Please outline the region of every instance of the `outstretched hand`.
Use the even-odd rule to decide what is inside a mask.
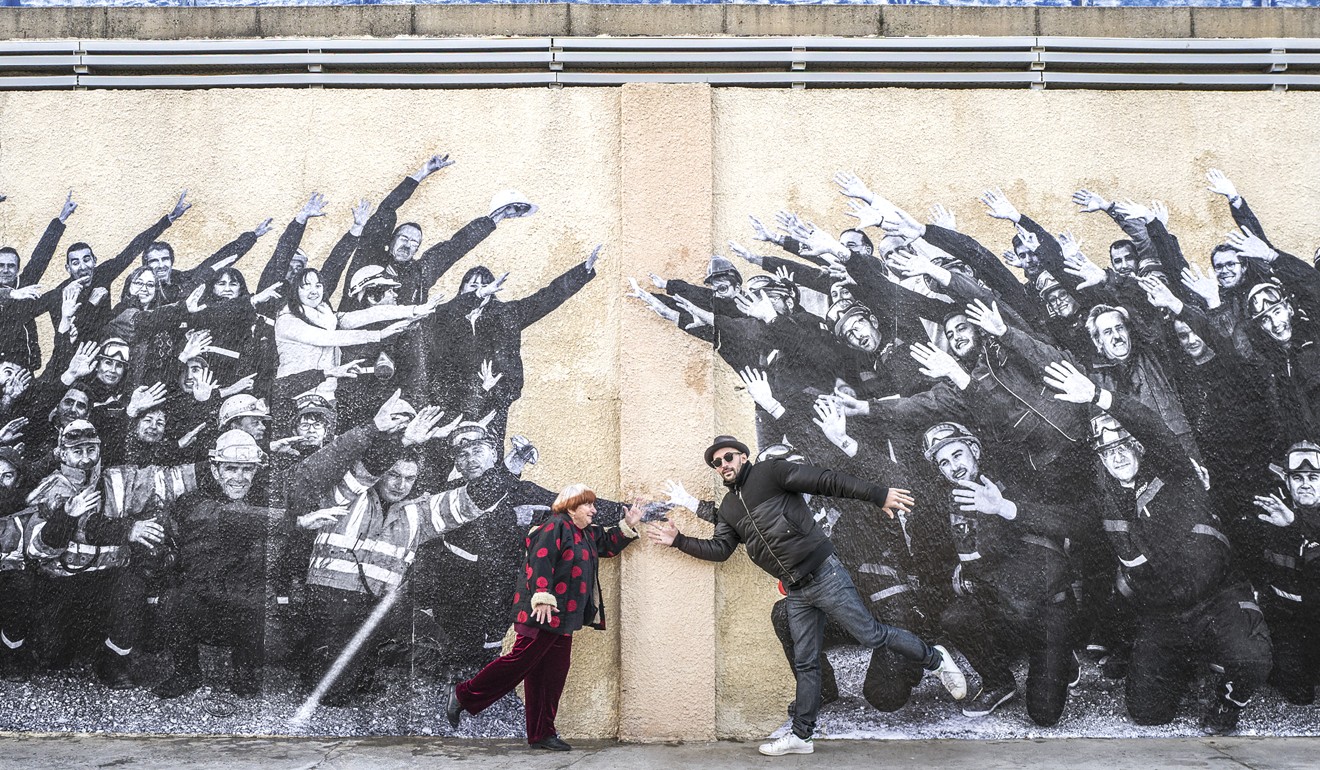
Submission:
[[[1059,392],[1054,395],[1056,399],[1077,404],[1086,404],[1092,402],[1096,397],[1098,389],[1095,383],[1083,374],[1068,360],[1047,364],[1045,371],[1044,383],[1049,387]]]
[[[671,522],[667,520],[661,520],[648,523],[647,529],[647,536],[650,541],[657,544],[668,547],[673,545],[676,537],[679,533],[678,528]]]
[[[912,508],[915,504],[915,500],[909,490],[894,488],[890,488],[884,502],[881,507],[892,519],[899,513],[910,513]]]

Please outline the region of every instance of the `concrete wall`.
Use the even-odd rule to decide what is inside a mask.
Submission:
[[[677,477],[702,498],[719,490],[698,456],[713,432],[753,435],[751,403],[712,351],[621,299],[628,277],[654,272],[699,281],[708,255],[732,238],[748,241],[747,216],[789,208],[833,231],[849,225],[829,174],[848,168],[915,213],[941,202],[956,211],[963,229],[989,244],[1005,245],[1011,233],[982,214],[975,195],[1000,185],[1024,211],[1053,229],[1071,228],[1096,257],[1114,233],[1098,216],[1078,217],[1067,197],[1079,186],[1166,202],[1186,253],[1201,260],[1232,224],[1221,201],[1203,192],[1205,168],[1223,167],[1269,221],[1273,242],[1304,254],[1319,223],[1320,193],[1309,176],[1320,161],[1320,96],[1305,93],[1017,92],[874,90],[811,91],[712,89],[702,86],[628,86],[621,89],[411,92],[268,91],[15,93],[0,96],[0,188],[9,198],[0,217],[0,240],[30,243],[72,186],[80,207],[67,238],[105,245],[105,251],[168,209],[178,190],[187,188],[196,208],[170,232],[183,265],[267,216],[286,222],[312,190],[326,193],[332,214],[309,228],[306,250],[322,257],[348,222],[348,206],[362,196],[378,198],[433,151],[451,152],[458,162],[419,191],[408,212],[430,234],[446,233],[484,211],[493,190],[516,186],[543,207],[533,220],[508,223],[440,283],[450,295],[460,272],[477,263],[513,272],[505,294],[521,297],[605,243],[601,275],[568,305],[527,333],[524,350],[529,385],[510,418],[510,430],[533,438],[543,457],[528,477],[552,489],[581,478],[612,497],[663,497],[663,480]],[[640,544],[606,574],[614,627],[609,633],[582,633],[562,714],[565,733],[644,740],[755,736],[779,725],[792,680],[765,617],[776,595],[773,582],[739,554],[719,568]],[[567,8],[547,5],[524,31],[548,34],[549,15]],[[418,701],[418,725],[434,714],[434,702]],[[686,531],[707,532],[707,525],[680,517]],[[60,28],[59,35],[87,34],[77,22]],[[932,23],[911,30],[957,32]],[[1031,24],[1038,30],[1048,16],[1033,12]]]

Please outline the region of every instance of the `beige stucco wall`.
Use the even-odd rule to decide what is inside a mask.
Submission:
[[[1091,256],[1102,259],[1117,230],[1103,216],[1078,217],[1068,196],[1083,184],[1109,195],[1164,199],[1187,254],[1202,259],[1231,225],[1223,200],[1203,191],[1205,168],[1223,167],[1251,200],[1277,244],[1308,256],[1320,215],[1320,189],[1311,178],[1320,156],[1320,94],[853,90],[801,91],[640,85],[614,89],[463,91],[255,91],[12,93],[0,95],[0,215],[0,239],[27,253],[71,186],[80,205],[63,243],[88,240],[104,259],[168,208],[185,187],[195,208],[168,233],[184,266],[266,217],[277,227],[242,264],[255,277],[283,227],[313,190],[330,199],[329,216],[312,222],[303,245],[319,261],[348,224],[350,205],[363,195],[374,202],[433,152],[450,152],[458,163],[425,183],[402,214],[421,223],[429,243],[485,211],[493,191],[516,186],[543,207],[532,219],[506,223],[440,283],[452,295],[461,272],[477,262],[512,272],[504,296],[521,297],[585,257],[595,242],[606,246],[599,276],[578,296],[525,335],[527,385],[510,418],[510,431],[530,436],[542,453],[527,477],[550,488],[583,479],[608,496],[662,496],[664,479],[677,478],[701,498],[718,494],[715,478],[701,467],[698,454],[716,431],[753,437],[751,404],[713,352],[622,297],[628,277],[657,273],[700,280],[707,256],[731,238],[750,243],[747,213],[767,217],[785,206],[834,231],[852,224],[829,176],[838,168],[855,171],[893,201],[922,216],[937,201],[956,211],[961,228],[997,249],[1007,245],[1012,229],[983,215],[975,197],[988,186],[1000,185],[1020,208],[1052,229],[1072,228]],[[561,722],[567,735],[614,735],[637,740],[754,736],[779,724],[792,682],[767,619],[775,584],[739,554],[718,568],[641,544],[605,572],[613,629],[580,634]],[[707,525],[680,516],[687,532],[707,532]],[[45,285],[54,285],[62,271],[57,261]]]
[[[1242,93],[940,90],[783,90],[715,89],[715,243],[733,239],[771,254],[775,247],[753,243],[747,216],[752,213],[768,223],[784,207],[835,233],[855,224],[830,177],[838,170],[852,170],[879,193],[924,220],[931,206],[940,202],[957,214],[959,227],[998,253],[1010,247],[1012,225],[986,217],[977,197],[987,188],[999,185],[1020,210],[1054,232],[1071,228],[1092,260],[1107,264],[1107,246],[1122,234],[1104,214],[1079,215],[1069,197],[1083,185],[1112,198],[1161,199],[1170,207],[1170,225],[1190,260],[1207,264],[1209,251],[1234,226],[1223,198],[1205,191],[1207,168],[1223,169],[1252,204],[1276,245],[1309,259],[1320,229],[1320,188],[1313,179],[1320,157],[1320,95],[1305,93]],[[722,736],[756,735],[783,723],[783,707],[792,696],[791,675],[768,622],[769,607],[778,598],[773,581],[739,557],[719,570],[718,730]],[[714,367],[721,427],[753,436],[749,399],[733,392],[739,381],[726,365]]]
[[[446,237],[471,219],[484,214],[495,191],[516,187],[542,207],[531,219],[506,222],[441,281],[439,290],[452,297],[462,272],[477,263],[512,272],[502,296],[508,300],[527,295],[586,257],[595,243],[606,244],[598,276],[577,297],[526,332],[523,358],[530,385],[510,414],[509,431],[526,435],[540,448],[541,461],[524,476],[553,490],[581,479],[612,498],[618,496],[617,328],[607,322],[619,304],[618,90],[506,91],[257,91],[17,93],[0,94],[0,189],[9,199],[0,208],[0,239],[27,254],[71,187],[79,205],[44,283],[49,288],[63,278],[62,248],[78,240],[90,242],[102,260],[110,258],[137,232],[163,215],[185,187],[194,207],[166,233],[184,268],[269,216],[276,226],[240,264],[252,282],[268,259],[280,231],[315,190],[328,198],[327,216],[310,221],[303,246],[318,265],[351,222],[350,207],[365,196],[375,203],[434,152],[449,152],[457,163],[425,181],[400,215],[421,223],[427,243]],[[603,736],[616,734],[618,624],[608,633],[583,633],[575,647],[581,667],[565,695],[563,727],[571,734]],[[605,571],[606,595],[615,595],[617,568]]]

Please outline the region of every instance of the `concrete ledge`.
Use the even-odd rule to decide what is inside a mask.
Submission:
[[[1301,8],[1094,8],[944,7],[916,6],[610,5],[538,4],[492,5],[145,8],[101,7],[53,8],[0,8],[0,39],[117,38],[161,39],[299,36],[388,37],[411,35],[437,36],[756,35],[927,36],[1070,35],[1107,37],[1320,37],[1320,10]]]

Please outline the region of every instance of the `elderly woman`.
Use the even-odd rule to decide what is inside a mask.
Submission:
[[[525,684],[525,710],[528,743],[533,747],[567,752],[572,747],[557,736],[554,720],[570,664],[572,633],[586,625],[600,630],[606,626],[598,576],[597,559],[615,556],[634,541],[641,511],[633,506],[615,527],[594,526],[596,493],[579,483],[560,491],[547,521],[531,529],[526,539],[526,558],[522,586],[513,598],[516,639],[511,651],[488,664],[475,677],[450,687],[447,714],[450,724],[457,729],[462,711],[476,715],[511,691],[521,682]]]

